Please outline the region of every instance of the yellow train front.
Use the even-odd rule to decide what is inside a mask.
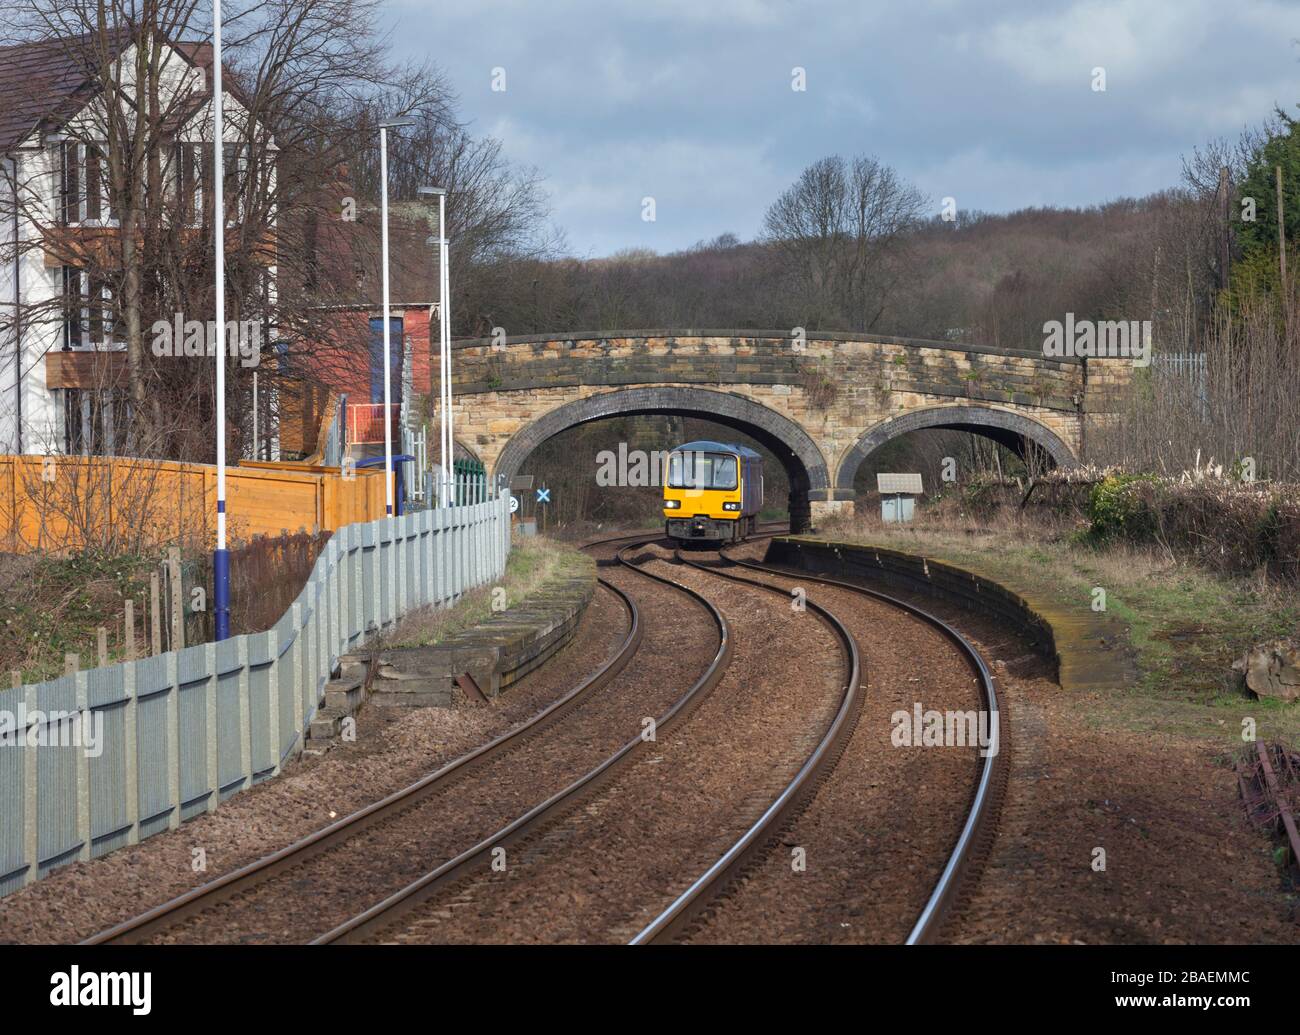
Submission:
[[[666,535],[679,542],[737,542],[754,533],[763,503],[763,464],[761,455],[743,446],[701,440],[683,444],[669,453],[664,484],[664,511]]]

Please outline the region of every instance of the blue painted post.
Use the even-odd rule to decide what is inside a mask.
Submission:
[[[224,139],[221,16],[221,0],[215,0],[213,7],[213,95],[214,121],[214,223],[216,347],[215,351],[216,373],[215,382],[216,456],[217,475],[216,492],[216,548],[213,555],[214,634],[217,642],[229,637],[229,562],[226,537],[226,452],[225,375],[226,349],[224,299],[225,277],[225,256],[224,239],[226,219],[224,208]],[[180,801],[176,802],[176,815],[180,814]]]
[[[220,641],[230,636],[229,623],[230,585],[229,580],[229,550],[221,546],[213,551],[214,591],[214,604],[215,640]]]

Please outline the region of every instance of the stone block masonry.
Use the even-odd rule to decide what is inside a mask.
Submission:
[[[1059,358],[982,346],[878,336],[816,333],[799,340],[782,331],[674,331],[657,330],[518,337],[495,346],[488,338],[454,344],[454,423],[458,441],[497,475],[512,476],[533,449],[548,437],[578,424],[608,416],[654,413],[710,418],[753,436],[774,452],[791,478],[791,513],[798,523],[830,514],[855,498],[854,479],[863,460],[892,437],[925,428],[950,428],[982,434],[1017,450],[1036,449],[1061,467],[1085,460],[1089,426],[1106,422],[1122,404],[1133,374],[1130,360]]]

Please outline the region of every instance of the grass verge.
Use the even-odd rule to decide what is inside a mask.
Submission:
[[[873,544],[932,557],[958,565],[971,565],[1012,587],[1029,587],[1066,607],[1092,608],[1095,588],[1105,589],[1106,613],[1124,623],[1141,672],[1135,686],[1092,695],[1080,719],[1097,725],[1118,724],[1137,731],[1177,733],[1215,741],[1226,750],[1241,747],[1243,719],[1254,719],[1257,737],[1300,742],[1300,705],[1256,698],[1237,686],[1230,667],[1253,643],[1295,634],[1300,625],[1300,594],[1261,575],[1242,579],[1218,576],[1157,550],[1118,546],[1099,547],[1080,544],[1068,525],[1046,525],[1005,515],[977,528],[944,516],[930,521],[924,514],[912,526],[887,525],[874,518],[858,517],[825,527],[824,537]]]
[[[573,547],[545,537],[533,536],[523,539],[512,548],[503,577],[494,584],[470,590],[451,608],[418,610],[402,619],[382,641],[382,647],[411,647],[432,646],[461,631],[489,621],[494,613],[514,607],[541,590],[552,580],[594,572],[594,561]]]

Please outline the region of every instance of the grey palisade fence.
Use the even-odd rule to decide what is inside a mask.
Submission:
[[[509,497],[504,492],[496,499],[342,527],[327,543],[299,597],[273,629],[0,691],[0,896],[42,877],[64,863],[94,858],[172,828],[277,772],[297,752],[339,657],[414,607],[452,604],[465,590],[500,577],[509,551]],[[101,750],[93,757],[79,745],[89,722],[102,725]]]

